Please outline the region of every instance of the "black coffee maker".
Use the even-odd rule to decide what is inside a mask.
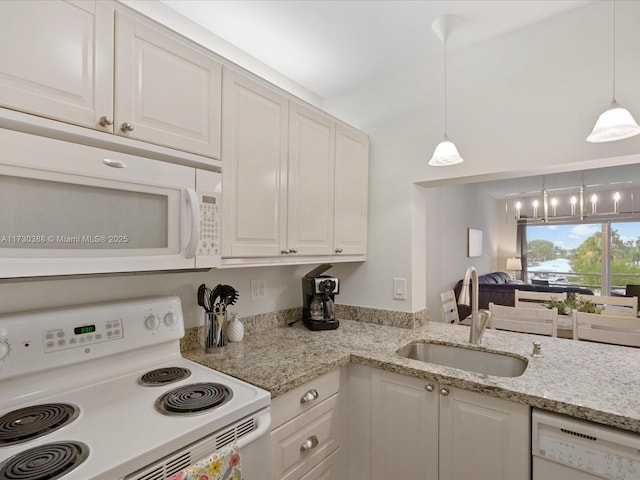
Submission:
[[[339,294],[339,279],[335,277],[320,275],[333,266],[330,264],[323,264],[306,274],[302,279],[303,303],[303,322],[307,328],[314,331],[319,330],[329,330],[338,328],[340,322],[335,318],[334,307],[334,296]]]

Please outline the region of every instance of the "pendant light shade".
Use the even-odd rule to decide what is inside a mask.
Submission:
[[[429,160],[429,165],[434,166],[448,166],[458,164],[463,162],[463,159],[460,155],[454,143],[452,142],[445,136],[442,142],[437,145],[430,161]]]
[[[612,43],[613,49],[613,99],[611,104],[608,109],[599,116],[591,133],[586,140],[592,143],[600,143],[620,140],[632,137],[640,134],[640,128],[629,111],[618,104],[615,98],[616,78],[615,74],[616,56],[616,21],[615,0],[612,1],[613,7],[613,24],[612,31],[613,39]]]
[[[430,166],[449,166],[462,163],[463,159],[460,155],[454,143],[449,140],[447,136],[447,82],[446,41],[457,19],[456,15],[443,15],[435,20],[432,24],[432,30],[440,39],[443,43],[444,47],[444,138],[436,147],[429,163]]]
[[[614,100],[606,111],[601,114],[597,120],[592,132],[587,138],[587,141],[593,143],[600,143],[625,139],[640,134],[640,128],[629,111],[618,104]]]

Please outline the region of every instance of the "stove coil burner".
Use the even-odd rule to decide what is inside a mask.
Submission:
[[[89,456],[89,446],[79,442],[57,442],[43,445],[26,450],[11,457],[4,462],[0,469],[0,480],[55,480],[61,478],[81,464]]]
[[[222,384],[205,382],[192,384],[176,388],[167,392],[157,399],[156,404],[156,409],[161,413],[167,415],[184,415],[202,413],[206,411],[220,406],[232,399],[233,393],[229,388]]]
[[[144,386],[158,386],[173,383],[187,378],[191,375],[191,371],[189,369],[178,367],[164,367],[147,372],[140,378],[139,383]]]
[[[34,439],[54,431],[75,420],[79,414],[79,409],[73,405],[61,403],[46,404],[36,405],[14,410],[0,417],[0,447],[21,443]]]

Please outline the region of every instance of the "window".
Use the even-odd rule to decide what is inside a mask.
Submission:
[[[579,285],[592,289],[597,294],[625,294],[626,284],[640,284],[640,222],[607,222],[601,223],[560,224],[552,225],[526,225],[527,245],[527,281],[531,283],[547,283],[551,285]]]

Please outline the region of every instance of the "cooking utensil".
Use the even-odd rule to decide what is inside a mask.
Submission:
[[[215,308],[215,305],[219,302],[218,298],[221,298],[222,290],[222,285],[218,284],[214,289],[210,291],[210,296],[209,294],[211,309]]]
[[[204,283],[199,286],[197,293],[197,299],[198,305],[203,307],[206,312],[211,312],[213,303],[211,301],[211,292],[209,288],[208,289]]]
[[[238,298],[239,294],[235,288],[229,285],[222,285],[221,300],[226,306],[235,304]]]
[[[223,329],[226,316],[226,305],[220,302],[214,306],[215,318],[217,324],[216,337],[216,346],[221,347],[225,345],[225,340],[223,337]]]

